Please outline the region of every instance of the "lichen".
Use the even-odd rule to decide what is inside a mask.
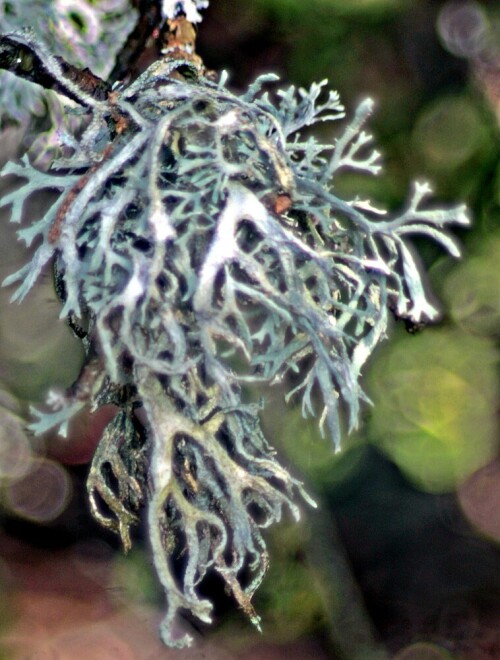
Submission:
[[[433,238],[456,257],[459,249],[446,230],[451,223],[468,224],[464,206],[427,209],[428,184],[416,183],[406,209],[392,216],[361,199],[343,200],[335,192],[336,177],[344,168],[372,175],[380,171],[380,157],[364,127],[374,105],[369,98],[361,103],[350,122],[331,143],[323,144],[300,132],[320,122],[338,122],[345,114],[336,92],[324,93],[325,82],[303,89],[264,91],[277,78],[263,75],[240,97],[227,89],[224,75],[215,82],[194,59],[162,59],[129,85],[118,86],[101,100],[69,83],[32,37],[10,35],[32,49],[87,111],[87,129],[73,140],[71,154],[54,161],[46,172],[39,172],[28,160],[7,164],[0,175],[15,175],[25,181],[15,194],[0,199],[0,206],[12,205],[12,222],[21,222],[24,199],[35,190],[50,189],[61,193],[41,218],[18,233],[21,240],[38,245],[30,262],[3,283],[19,285],[12,299],[22,301],[48,262],[54,260],[62,313],[85,343],[87,359],[77,384],[49,413],[38,413],[33,432],[61,426],[86,403],[94,410],[112,402],[120,410],[108,425],[92,463],[88,483],[92,512],[104,525],[120,534],[126,550],[131,546],[130,530],[146,506],[151,551],[169,606],[160,632],[167,645],[181,647],[191,643],[190,635],[178,636],[174,622],[179,610],[188,610],[204,623],[211,620],[212,605],[196,589],[209,570],[216,570],[254,625],[260,621],[250,602],[266,571],[268,558],[261,529],[279,521],[285,508],[298,520],[297,493],[313,505],[301,484],[282,467],[260,428],[258,406],[242,401],[243,383],[282,383],[290,388],[286,397],[301,400],[303,415],[315,415],[319,405],[320,426],[340,448],[342,410],[346,411],[348,429],[357,426],[361,402],[368,400],[360,385],[361,368],[387,330],[389,311],[417,323],[438,313],[427,299],[408,236],[415,233]]]

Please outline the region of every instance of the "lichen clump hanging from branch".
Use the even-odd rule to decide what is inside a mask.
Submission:
[[[262,89],[277,78],[263,75],[240,97],[206,72],[198,57],[179,38],[179,10],[195,21],[206,2],[163,2],[164,14],[176,36],[160,60],[130,84],[112,87],[87,72],[83,86],[28,33],[7,35],[0,42],[4,53],[29,53],[56,91],[86,109],[87,129],[79,136],[64,136],[65,155],[41,172],[27,159],[6,165],[0,175],[18,177],[24,183],[0,201],[1,206],[11,205],[11,222],[21,223],[24,199],[45,188],[61,193],[44,215],[18,235],[27,245],[38,244],[31,261],[4,282],[19,285],[13,298],[22,301],[49,262],[55,261],[56,284],[64,303],[61,314],[84,341],[87,357],[79,380],[66,396],[51,394],[52,413],[36,412],[32,430],[39,434],[56,425],[63,434],[69,418],[86,404],[93,410],[113,402],[119,410],[105,430],[92,463],[88,483],[92,512],[101,523],[120,534],[126,549],[131,547],[130,529],[146,507],[152,556],[169,605],[160,633],[168,645],[181,647],[191,642],[191,636],[176,633],[175,618],[182,609],[209,623],[212,604],[196,591],[209,569],[220,574],[242,609],[259,625],[250,601],[266,570],[268,559],[261,529],[279,521],[285,508],[298,520],[297,493],[312,504],[299,483],[281,466],[261,430],[257,406],[241,401],[241,383],[280,383],[293,373],[295,382],[287,396],[301,400],[304,416],[319,413],[320,426],[339,448],[341,408],[346,410],[348,428],[355,428],[364,394],[359,383],[362,366],[386,332],[389,310],[415,322],[435,317],[407,240],[410,233],[430,236],[456,257],[459,251],[445,227],[468,222],[464,207],[429,210],[425,203],[430,187],[418,182],[404,211],[392,218],[363,200],[341,200],[334,192],[335,176],[345,168],[377,175],[380,159],[363,127],[374,105],[366,99],[330,145],[299,132],[320,122],[336,122],[345,116],[337,94],[324,92],[324,83],[269,94]]]

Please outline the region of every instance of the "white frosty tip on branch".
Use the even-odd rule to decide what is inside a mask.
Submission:
[[[164,19],[174,19],[180,14],[185,14],[187,20],[192,23],[201,22],[202,17],[198,11],[200,9],[206,9],[209,4],[209,0],[163,0],[162,7],[162,12]]]

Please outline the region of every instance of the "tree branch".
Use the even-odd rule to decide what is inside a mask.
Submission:
[[[40,85],[46,89],[55,91],[84,106],[93,106],[97,102],[106,100],[111,87],[87,68],[83,70],[68,63],[63,58],[54,56],[48,57],[42,53],[42,46],[29,30],[24,33],[12,34],[0,37],[0,68],[7,70],[17,76]]]
[[[109,83],[116,82],[125,78],[129,81],[135,77],[140,72],[138,63],[146,48],[149,40],[152,38],[156,40],[159,35],[159,30],[162,24],[163,20],[161,8],[161,0],[135,0],[134,5],[138,12],[139,16],[136,26],[127,39],[117,56],[115,65],[108,78]],[[158,31],[157,35],[154,31]]]

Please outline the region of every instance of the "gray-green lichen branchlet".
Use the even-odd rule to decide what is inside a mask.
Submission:
[[[407,241],[409,233],[430,236],[455,256],[459,250],[445,228],[452,223],[468,223],[464,207],[429,210],[424,204],[430,188],[418,182],[406,208],[392,218],[362,199],[343,200],[335,194],[335,176],[345,168],[376,175],[380,159],[363,127],[374,105],[367,99],[330,145],[299,134],[303,128],[345,117],[336,93],[323,94],[323,82],[307,90],[291,88],[271,96],[261,88],[276,78],[264,75],[239,97],[209,77],[196,57],[174,58],[168,54],[128,86],[117,86],[102,100],[75,85],[70,92],[89,114],[84,134],[64,139],[71,152],[41,173],[25,158],[19,163],[8,163],[0,174],[22,178],[21,187],[0,201],[1,206],[12,205],[12,222],[21,222],[24,198],[42,188],[60,191],[59,197],[40,219],[18,233],[29,246],[36,238],[38,245],[30,262],[4,283],[19,283],[13,299],[22,301],[50,260],[55,260],[64,300],[62,314],[83,336],[91,369],[68,398],[59,399],[54,413],[36,413],[35,432],[62,425],[86,402],[93,408],[113,402],[119,411],[106,428],[91,467],[88,485],[93,513],[101,522],[121,535],[125,548],[130,547],[130,529],[145,506],[154,561],[169,607],[161,631],[166,644],[179,647],[191,643],[190,635],[176,636],[174,619],[183,608],[209,623],[212,606],[196,589],[209,569],[219,573],[243,610],[259,625],[250,600],[266,571],[268,559],[261,529],[280,520],[284,508],[298,519],[297,493],[311,503],[300,484],[280,464],[262,432],[257,408],[241,401],[241,383],[277,383],[294,373],[296,384],[287,396],[301,398],[304,415],[313,415],[320,404],[320,425],[339,447],[341,406],[346,410],[350,429],[357,424],[360,402],[367,399],[358,382],[365,361],[386,332],[389,309],[416,323],[437,313],[426,298],[417,265]],[[63,90],[69,86],[60,67],[29,37],[13,34],[9,38],[33,50]]]

